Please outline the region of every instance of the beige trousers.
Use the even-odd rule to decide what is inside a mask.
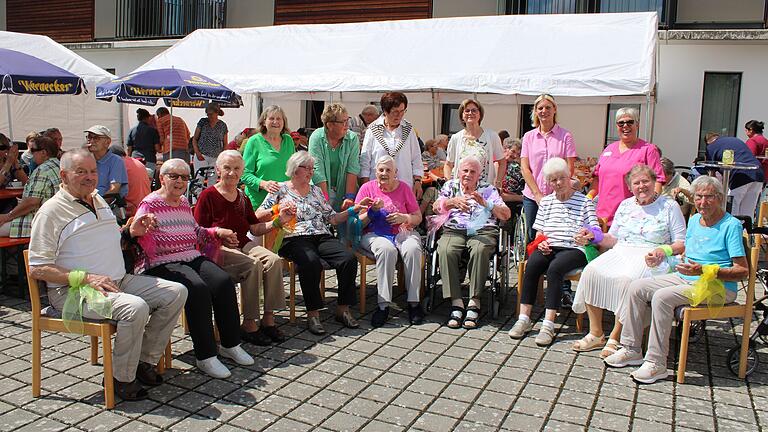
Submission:
[[[271,251],[251,241],[240,250],[222,247],[220,254],[219,265],[228,272],[234,281],[241,284],[243,303],[242,307],[244,319],[259,320],[259,308],[260,289],[263,285],[264,297],[264,311],[274,311],[285,307],[285,295],[282,277],[282,259]]]

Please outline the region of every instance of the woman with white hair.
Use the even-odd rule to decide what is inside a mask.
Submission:
[[[537,296],[539,279],[546,273],[547,280],[545,296],[546,304],[545,318],[535,341],[538,346],[549,346],[555,339],[554,321],[561,304],[561,287],[565,276],[568,272],[585,266],[587,262],[583,246],[576,243],[575,236],[584,228],[600,230],[596,216],[593,202],[572,188],[570,170],[566,161],[560,158],[552,158],[546,162],[542,168],[544,176],[553,192],[541,199],[533,227],[538,235],[532,244],[537,244],[537,248],[528,258],[523,279],[522,293],[518,320],[509,332],[509,336],[515,339],[523,338],[534,326],[530,318],[533,304]]]
[[[288,180],[285,170],[288,159],[296,152],[293,140],[289,132],[288,121],[282,107],[275,105],[265,107],[258,120],[259,132],[249,138],[243,149],[244,167],[242,181],[245,186],[245,193],[249,197],[254,208],[258,208],[268,193],[275,193],[279,188],[279,183]]]
[[[388,318],[398,254],[402,257],[405,276],[405,283],[408,295],[408,310],[411,324],[421,324],[425,316],[420,306],[419,292],[421,284],[421,259],[422,253],[420,236],[411,230],[421,223],[422,218],[417,200],[410,187],[406,184],[398,180],[395,160],[386,154],[376,161],[376,179],[362,185],[356,197],[358,204],[366,199],[373,202],[372,206],[359,217],[366,226],[360,245],[375,256],[378,286],[378,307],[371,319],[372,327],[382,327]]]
[[[336,313],[336,320],[349,328],[356,328],[359,324],[352,315],[349,308],[356,300],[357,258],[338,239],[332,236],[326,224],[337,225],[346,221],[351,216],[356,215],[370,204],[370,199],[364,200],[337,214],[323,195],[321,189],[311,183],[315,162],[314,158],[303,150],[292,155],[288,160],[285,174],[290,180],[279,184],[277,190],[267,195],[257,213],[259,220],[272,219],[273,229],[283,230],[284,239],[281,244],[276,244],[277,252],[282,256],[296,263],[301,288],[307,310],[308,330],[314,334],[321,335],[326,333],[320,319],[319,312],[323,305],[320,290],[320,280],[324,261],[336,271],[338,283],[338,295]],[[295,217],[285,224],[280,221],[279,209],[287,205],[295,209]]]
[[[596,209],[596,213],[599,218],[604,219],[609,227],[612,223],[614,215],[621,202],[632,195],[624,179],[625,175],[635,166],[640,164],[647,165],[653,169],[656,174],[655,192],[660,193],[666,177],[661,164],[659,149],[654,145],[639,138],[639,112],[636,108],[625,107],[617,110],[615,117],[619,140],[608,145],[603,151],[594,170],[594,176],[590,190],[587,195],[590,199],[599,196]]]
[[[199,249],[208,249],[209,256],[215,256],[220,243],[228,247],[234,247],[238,244],[237,235],[227,228],[204,228],[198,225],[194,218],[188,202],[184,196],[190,177],[189,164],[182,159],[171,159],[163,164],[160,170],[160,189],[146,196],[138,207],[136,217],[146,214],[154,214],[157,222],[156,227],[138,239],[146,258],[146,274],[181,283],[187,287],[188,293],[185,310],[198,368],[214,378],[226,378],[231,375],[229,370],[217,357],[217,352],[241,365],[251,365],[255,360],[240,347],[239,315],[234,283],[227,272],[221,269],[214,261],[202,255]],[[212,321],[212,309],[220,336],[221,347],[217,347]]]
[[[458,175],[446,182],[433,206],[434,211],[446,218],[443,227],[443,233],[439,240],[437,249],[444,297],[451,299],[452,306],[447,324],[448,328],[459,328],[472,329],[477,328],[480,311],[480,300],[488,274],[490,259],[497,245],[498,221],[506,221],[511,215],[511,211],[504,203],[497,189],[487,183],[479,182],[483,166],[477,158],[469,156],[459,162]],[[469,261],[467,265],[470,280],[469,291],[469,299],[466,309],[462,295],[461,284],[463,274],[460,269],[461,258],[465,251],[469,250]]]
[[[260,223],[255,214],[250,201],[238,187],[243,171],[244,163],[241,154],[235,150],[224,150],[216,159],[216,170],[220,181],[201,192],[194,210],[195,219],[202,227],[219,227],[231,230],[237,235],[238,242],[236,247],[222,247],[219,256],[219,264],[233,279],[241,284],[243,321],[240,329],[242,340],[258,345],[269,345],[273,342],[283,342],[285,337],[275,324],[274,311],[285,307],[285,295],[282,276],[282,260],[276,254],[248,238],[248,232],[255,236],[260,236],[270,231],[275,223],[287,223],[293,216],[293,208],[284,206],[280,210],[280,221]],[[264,313],[259,323],[259,308],[260,298],[259,291],[263,288],[264,295]]]

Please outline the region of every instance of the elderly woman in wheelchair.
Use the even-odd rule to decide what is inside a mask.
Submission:
[[[448,328],[458,328],[473,329],[477,327],[480,311],[480,300],[489,271],[489,261],[497,246],[498,221],[506,221],[511,215],[511,211],[504,203],[497,189],[488,184],[479,182],[482,166],[479,160],[473,157],[466,157],[460,161],[457,177],[446,182],[433,206],[434,210],[444,218],[443,231],[437,249],[443,287],[443,296],[451,298],[452,306],[447,324]],[[470,280],[469,291],[469,300],[466,310],[461,290],[461,258],[465,251],[469,251],[469,260],[467,266]]]
[[[564,159],[552,158],[545,163],[542,169],[545,179],[554,192],[544,197],[540,202],[533,228],[537,233],[536,239],[531,243],[537,249],[529,255],[523,278],[522,293],[518,320],[509,332],[509,336],[514,339],[521,339],[534,327],[531,318],[532,307],[537,295],[539,280],[543,274],[547,274],[546,305],[545,317],[535,341],[538,346],[548,346],[555,340],[554,321],[561,304],[560,288],[566,274],[587,264],[584,246],[577,244],[576,237],[584,227],[592,231],[600,231],[593,202],[583,194],[574,190],[571,183],[569,166]]]
[[[737,281],[744,279],[750,273],[742,236],[743,228],[741,222],[723,210],[723,186],[719,180],[708,176],[700,176],[692,183],[691,188],[698,213],[690,219],[685,240],[685,259],[675,266],[675,273],[632,281],[624,295],[618,317],[623,325],[621,336],[621,349],[603,360],[609,367],[641,366],[630,375],[636,382],[649,384],[668,377],[666,365],[669,348],[669,339],[675,308],[682,305],[690,305],[696,297],[704,304],[717,307],[734,301],[737,296]],[[641,347],[644,328],[644,319],[649,311],[651,318],[651,323],[646,354],[642,355]],[[655,261],[660,262],[662,257],[655,257]]]

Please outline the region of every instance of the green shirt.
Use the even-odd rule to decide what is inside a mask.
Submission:
[[[288,159],[295,152],[293,140],[289,134],[282,134],[282,140],[279,152],[267,141],[262,134],[258,133],[249,138],[243,150],[244,170],[241,180],[246,185],[245,192],[251,201],[253,208],[258,208],[268,193],[259,187],[262,181],[274,181],[281,182],[289,179],[285,173]]]
[[[348,130],[341,143],[335,150],[331,150],[326,135],[325,127],[315,130],[309,138],[308,149],[310,154],[315,160],[315,170],[312,180],[315,185],[326,181],[329,189],[335,188],[337,192],[334,200],[331,204],[334,209],[338,210],[343,202],[346,191],[346,184],[347,174],[352,174],[359,176],[360,168],[359,161],[360,149],[359,140],[354,132]],[[338,168],[333,166],[338,160]]]

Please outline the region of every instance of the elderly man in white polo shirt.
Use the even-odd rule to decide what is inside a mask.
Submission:
[[[114,216],[104,199],[95,192],[97,181],[97,165],[94,156],[86,150],[79,149],[65,153],[60,163],[61,189],[40,207],[33,219],[29,252],[30,272],[33,277],[47,282],[49,301],[55,309],[62,311],[68,296],[77,296],[69,300],[82,305],[82,318],[98,319],[104,317],[95,311],[95,301],[83,299],[78,291],[69,292],[69,284],[88,285],[105,296],[111,308],[111,318],[118,324],[113,350],[113,370],[116,394],[123,400],[139,400],[147,397],[148,393],[139,383],[154,386],[164,382],[153,367],[159,360],[187,298],[186,288],[181,284],[151,277],[126,274],[120,243],[121,235]],[[153,214],[138,218],[121,234],[128,239],[145,234],[155,223]]]

